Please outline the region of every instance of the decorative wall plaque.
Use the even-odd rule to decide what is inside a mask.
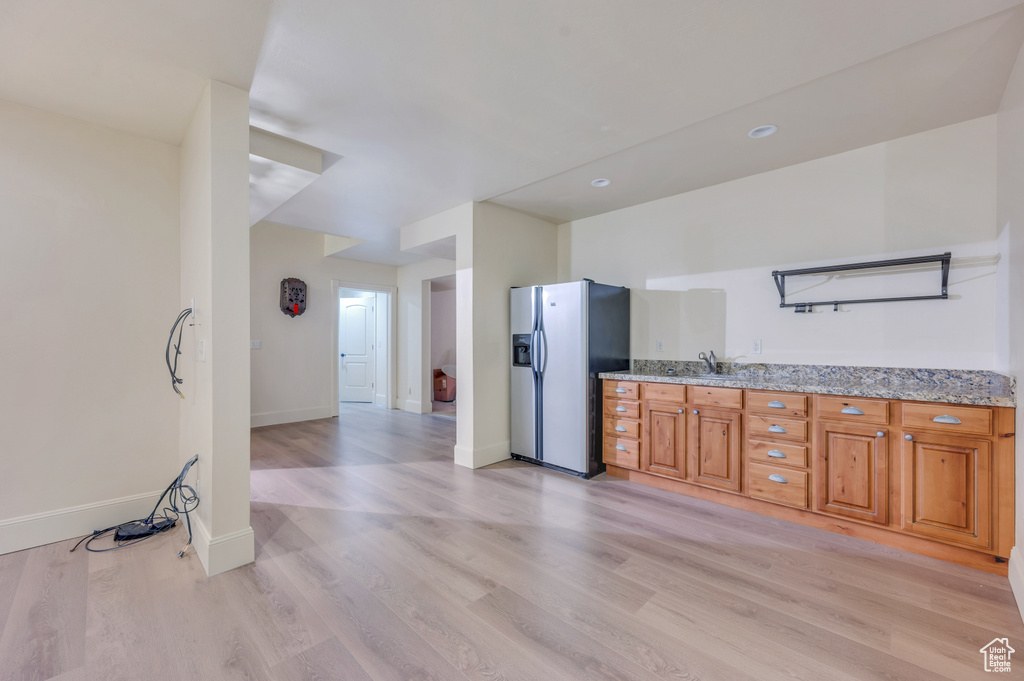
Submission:
[[[291,317],[295,317],[302,314],[306,309],[306,298],[307,286],[302,280],[295,278],[288,278],[281,281],[280,307],[283,313]]]

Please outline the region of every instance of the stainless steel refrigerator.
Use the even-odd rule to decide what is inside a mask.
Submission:
[[[598,392],[598,372],[629,369],[629,289],[584,281],[510,289],[512,346],[511,377],[511,449],[513,458],[537,463],[589,478],[604,470],[601,454],[601,396]]]

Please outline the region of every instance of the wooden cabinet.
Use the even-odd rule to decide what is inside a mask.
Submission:
[[[687,443],[686,432],[687,420],[685,414],[685,405],[677,403],[647,402],[644,408],[644,436],[641,460],[641,469],[646,471],[679,479],[687,479],[687,464],[686,449]]]
[[[993,464],[991,443],[986,439],[968,439],[918,432],[905,432],[902,443],[903,497],[902,528],[908,532],[982,549],[992,548],[993,490]]]
[[[703,408],[695,408],[689,415],[689,428],[690,432],[688,448],[691,471],[691,480],[696,483],[730,491],[739,491],[741,487],[741,413]]]
[[[888,476],[887,430],[872,426],[860,426],[843,423],[820,422],[817,433],[817,477],[818,481],[815,508],[821,512],[883,524],[887,523]]]
[[[602,451],[605,464],[627,468],[638,469],[640,465],[640,405],[639,399],[640,383],[631,381],[604,381],[603,392],[603,446]]]
[[[946,404],[648,382],[628,384],[606,382],[604,397],[604,450],[610,473],[655,486],[756,511],[1005,574],[1005,560],[1014,541],[1014,412],[1012,408]]]

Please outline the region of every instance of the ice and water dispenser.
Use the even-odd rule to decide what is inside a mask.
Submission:
[[[512,358],[513,366],[522,367],[527,367],[531,366],[531,334],[513,334],[512,339],[512,344],[513,356]]]

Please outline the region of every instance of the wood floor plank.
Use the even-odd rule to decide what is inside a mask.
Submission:
[[[29,550],[0,642],[0,681],[43,681],[82,666],[85,661],[85,643],[88,578],[88,560],[80,553],[69,553],[74,542],[61,542]]]
[[[981,679],[981,639],[1007,636],[1019,651],[1024,629],[1007,579],[915,554],[604,476],[589,481],[512,460],[474,471],[452,463],[455,421],[361,405],[342,405],[339,418],[252,429],[251,521],[257,546],[256,564],[208,579],[194,552],[175,558],[185,539],[182,526],[121,552],[69,554],[67,542],[0,557],[0,679],[60,681],[197,679],[271,681],[339,678],[354,681],[560,681],[581,679],[779,681],[904,681]]]
[[[416,679],[424,681],[450,681],[467,679],[353,576],[319,547],[274,559],[285,568],[288,577],[314,606],[340,641],[372,678],[393,681]]]
[[[276,665],[271,671],[274,681],[372,681],[372,677],[367,674],[337,638],[332,637]]]
[[[456,600],[449,598],[433,587],[432,581],[405,567],[406,563],[393,560],[382,548],[384,541],[367,540],[356,545],[338,545],[324,549],[332,556],[435,649],[469,679],[477,681],[500,679],[507,681],[531,681],[535,679],[561,679],[554,670],[521,653],[517,647],[488,626],[484,626]]]
[[[470,610],[514,642],[528,655],[535,656],[546,664],[558,670],[564,677],[581,681],[648,681],[659,678],[580,632],[567,623],[504,587],[500,587],[470,606]]]

